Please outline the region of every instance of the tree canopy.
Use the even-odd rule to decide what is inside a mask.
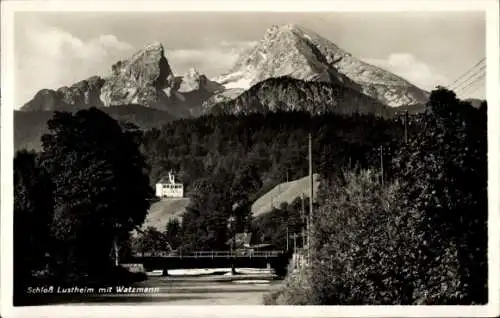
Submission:
[[[42,167],[46,170],[53,184],[54,210],[54,217],[52,221],[52,232],[56,241],[58,262],[64,265],[63,271],[73,268],[78,272],[91,272],[96,271],[110,260],[110,253],[114,242],[127,239],[129,231],[143,222],[148,210],[153,193],[149,183],[144,156],[139,152],[140,132],[131,125],[122,126],[102,111],[93,108],[86,110],[81,110],[74,114],[58,112],[48,121],[49,134],[42,136],[43,149],[40,155]]]
[[[32,284],[31,277],[34,271],[45,270],[47,262],[45,257],[47,253],[52,253],[51,244],[50,225],[53,214],[53,205],[52,184],[50,179],[43,169],[39,165],[38,156],[34,153],[21,151],[16,154],[14,161],[14,226],[13,231],[14,235],[13,239],[14,245],[14,262],[15,298],[17,302],[17,296],[24,291],[26,287]]]

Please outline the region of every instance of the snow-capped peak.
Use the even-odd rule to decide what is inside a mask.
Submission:
[[[354,88],[367,95],[375,98],[387,105],[395,107],[425,102],[428,94],[400,77],[389,72],[359,60],[330,41],[314,32],[296,24],[284,24],[282,25],[274,25],[267,29],[262,39],[251,49],[241,54],[229,72],[213,79],[228,88],[234,88],[247,89],[251,86],[266,79],[287,76],[301,80],[329,82]]]

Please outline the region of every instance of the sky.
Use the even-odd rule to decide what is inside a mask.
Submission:
[[[485,56],[485,17],[483,12],[320,12],[313,13],[253,12],[36,12],[16,12],[14,21],[15,79],[15,103],[18,108],[32,98],[37,91],[43,88],[57,89],[94,75],[107,76],[114,62],[125,59],[148,44],[157,41],[161,42],[165,49],[165,54],[175,75],[181,75],[193,67],[209,77],[217,76],[229,70],[241,51],[255,44],[273,24],[294,23],[316,32],[362,60],[397,74],[423,89],[430,90],[439,85],[449,85]],[[484,98],[484,83],[468,89],[473,97]]]

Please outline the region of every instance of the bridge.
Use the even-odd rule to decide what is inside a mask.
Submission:
[[[281,250],[267,251],[237,250],[235,251],[206,251],[180,252],[169,253],[165,252],[145,253],[137,253],[125,261],[128,263],[143,264],[146,271],[162,269],[168,271],[169,269],[194,268],[225,268],[230,267],[234,269],[238,267],[267,268],[274,268],[277,273],[281,272],[286,269],[291,254]]]
[[[234,251],[207,251],[181,252],[172,252],[138,253],[134,254],[134,258],[140,258],[155,257],[172,259],[193,258],[242,258],[240,257],[249,258],[275,258],[285,253],[283,250],[265,251],[238,250]]]

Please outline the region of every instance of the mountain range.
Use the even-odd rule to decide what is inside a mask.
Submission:
[[[251,86],[266,79],[284,76],[289,76],[295,79],[328,83],[353,88],[359,92],[376,99],[387,106],[396,107],[421,103],[426,101],[429,94],[399,77],[387,71],[361,61],[328,40],[312,31],[293,24],[275,25],[268,29],[262,39],[252,48],[241,54],[233,68],[228,73],[213,79],[229,89],[237,89],[246,90]]]
[[[28,102],[21,107],[15,118],[16,129],[15,140],[16,148],[28,146],[37,148],[31,139],[40,135],[40,125],[35,121],[45,122],[53,111],[72,111],[93,106],[106,109],[111,116],[124,120],[134,116],[137,126],[148,128],[173,119],[199,116],[204,114],[243,113],[283,110],[306,110],[312,113],[335,112],[344,114],[369,113],[381,116],[389,116],[397,109],[412,109],[421,110],[430,94],[400,77],[387,71],[361,61],[325,38],[305,28],[292,24],[271,26],[265,33],[262,39],[251,48],[241,53],[233,67],[224,74],[211,79],[193,68],[181,75],[174,74],[167,59],[163,45],[158,42],[152,43],[125,60],[114,63],[105,77],[93,76],[73,84],[55,89],[42,89]],[[33,130],[38,127],[36,132],[28,133],[24,130]],[[153,115],[137,115],[141,111]],[[129,111],[135,114],[128,116]]]

